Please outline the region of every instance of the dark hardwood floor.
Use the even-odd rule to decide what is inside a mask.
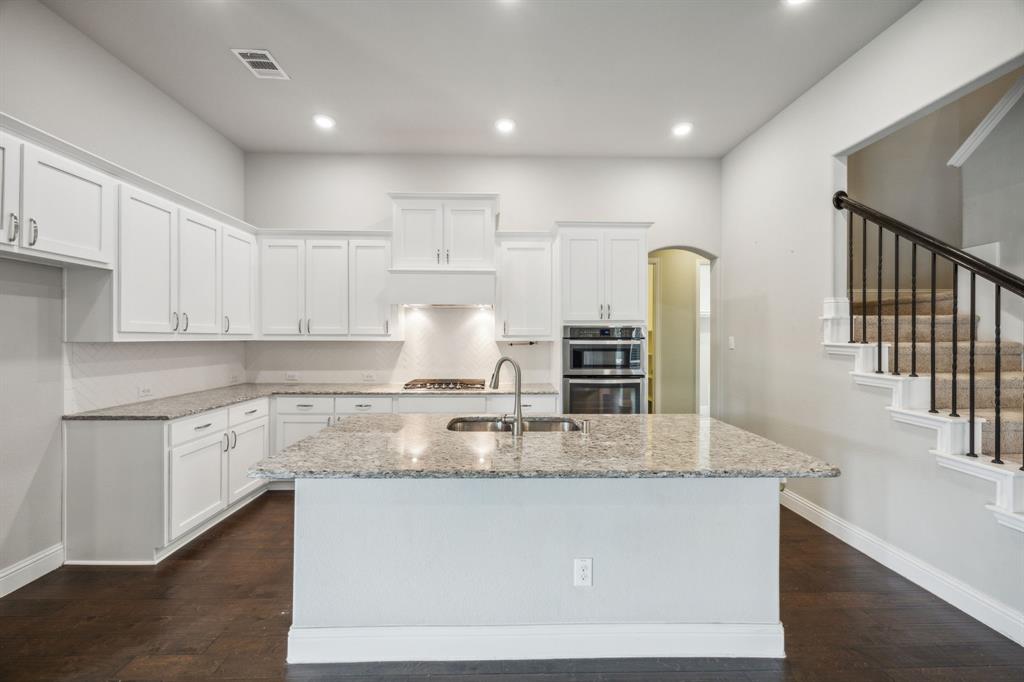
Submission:
[[[291,600],[292,495],[288,493],[268,493],[155,568],[64,567],[0,600],[0,680],[106,680],[264,679],[368,681],[534,682],[801,681],[1024,681],[1024,649],[785,510],[782,515],[782,615],[787,637],[787,659],[666,659],[317,666],[286,666],[284,661]]]

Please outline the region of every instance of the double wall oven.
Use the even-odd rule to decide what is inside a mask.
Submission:
[[[563,331],[563,411],[572,414],[637,414],[646,412],[646,343],[643,326],[604,326],[564,326]]]

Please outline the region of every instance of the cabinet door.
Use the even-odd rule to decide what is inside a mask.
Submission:
[[[175,205],[130,186],[122,184],[120,192],[120,206],[118,264],[119,329],[123,332],[138,332],[172,334],[180,328],[181,321],[177,306],[177,244],[178,210]]]
[[[221,328],[219,312],[219,289],[220,283],[219,268],[220,225],[200,215],[183,209],[180,213],[178,261],[179,307],[181,318],[180,332],[190,334],[218,334]]]
[[[250,492],[266,484],[266,480],[247,477],[249,468],[268,455],[269,439],[268,431],[270,422],[264,418],[231,429],[229,433],[230,440],[228,454],[228,504],[233,503]]]
[[[266,239],[260,242],[261,253],[260,264],[261,281],[260,292],[262,333],[269,335],[297,335],[304,331],[305,276],[304,272],[305,254],[305,244],[303,240]]]
[[[276,452],[280,451],[303,439],[316,434],[328,426],[334,415],[278,415],[275,424]]]
[[[110,266],[114,257],[115,194],[116,182],[111,178],[93,169],[26,143],[23,147],[23,201],[21,246],[25,249],[60,256],[67,256]]]
[[[305,331],[311,335],[345,335],[348,329],[348,241],[326,240],[307,240],[305,249],[306,253],[306,293],[305,310],[306,314]]]
[[[424,396],[410,396],[402,395],[397,398],[397,412],[405,414],[412,413],[448,413],[455,414],[478,413],[486,411],[486,396],[481,395],[471,396],[440,396],[436,395]]]
[[[393,219],[394,267],[411,268],[425,267],[436,268],[441,266],[443,254],[443,205],[440,201],[428,200],[396,200]]]
[[[252,234],[224,226],[222,233],[221,303],[222,333],[233,335],[245,335],[254,333],[256,259],[256,249],[255,238]]]
[[[489,202],[469,201],[451,201],[444,204],[444,250],[441,256],[441,265],[454,268],[494,268],[494,234],[495,230],[493,204]]]
[[[17,249],[21,232],[20,214],[21,206],[20,187],[22,142],[0,131],[0,251],[11,251]]]
[[[386,290],[389,273],[390,255],[390,243],[382,240],[349,240],[349,253],[350,301],[349,305],[350,323],[350,333],[354,335],[389,335],[391,331],[390,316],[391,308],[386,297]]]
[[[646,317],[646,278],[647,258],[645,237],[636,231],[628,230],[608,230],[605,235],[605,319],[620,321],[643,321]]]
[[[193,528],[226,507],[226,492],[224,458],[226,446],[227,434],[219,433],[170,450],[170,498],[169,536],[173,540]]]
[[[604,291],[604,242],[602,233],[596,229],[578,232],[565,232],[562,239],[562,318],[567,321],[582,321],[599,320],[603,318]]]
[[[510,242],[502,245],[498,281],[498,309],[496,317],[499,338],[510,337],[541,337],[550,336],[552,332],[552,281],[551,244],[546,242]]]

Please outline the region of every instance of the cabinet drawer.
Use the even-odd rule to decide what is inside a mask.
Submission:
[[[524,414],[549,414],[557,412],[557,396],[553,395],[541,394],[543,395],[522,395],[522,406]],[[487,397],[487,413],[514,413],[514,395],[495,395]]]
[[[298,397],[277,397],[276,402],[277,414],[333,414],[334,410],[334,398],[330,397],[319,397],[302,396]]]
[[[389,413],[393,412],[393,399],[389,396],[348,396],[335,398],[335,414],[380,413]]]
[[[175,421],[170,426],[170,441],[173,446],[193,440],[197,438],[226,431],[228,424],[228,411],[223,409],[203,413],[199,415]]]
[[[268,416],[269,410],[269,399],[258,399],[233,406],[229,408],[229,422],[232,426],[256,419],[262,418]]]
[[[486,411],[486,396],[399,396],[398,401],[398,413],[477,413]]]

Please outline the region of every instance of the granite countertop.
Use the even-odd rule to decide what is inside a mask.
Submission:
[[[815,458],[720,421],[695,415],[585,415],[591,422],[590,433],[528,433],[517,439],[507,433],[449,432],[445,425],[456,415],[380,414],[341,417],[337,424],[257,463],[250,471],[250,476],[269,479],[330,478],[607,478],[684,477],[731,478],[838,477],[838,468]]]
[[[403,389],[401,384],[321,383],[244,383],[220,388],[77,413],[63,416],[64,420],[169,420],[189,416],[255,399],[278,395],[359,395],[404,396],[429,395],[462,396],[514,394],[513,384],[502,385],[495,389],[487,388],[458,391],[438,389]],[[557,394],[558,390],[551,384],[541,383],[535,384],[523,383],[522,394]]]

